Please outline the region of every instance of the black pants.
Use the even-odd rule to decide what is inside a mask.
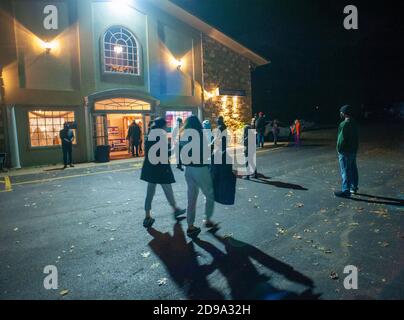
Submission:
[[[63,143],[62,146],[63,153],[63,157],[64,165],[72,164],[72,143]]]
[[[131,147],[131,152],[133,157],[135,154],[135,150],[136,152],[136,157],[140,156],[139,155],[139,146],[140,146],[139,142],[132,142]]]

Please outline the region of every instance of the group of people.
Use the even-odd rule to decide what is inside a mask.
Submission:
[[[212,221],[212,218],[214,210],[215,194],[209,160],[204,158],[212,156],[207,154],[201,149],[206,145],[214,143],[214,141],[204,140],[210,138],[204,132],[204,128],[197,116],[192,115],[186,119],[182,126],[182,119],[177,121],[177,131],[173,133],[172,144],[180,143],[180,138],[182,131],[188,129],[193,129],[198,133],[199,137],[198,142],[200,146],[199,159],[188,162],[185,166],[185,178],[187,186],[187,196],[188,202],[186,210],[179,207],[176,202],[172,186],[175,180],[171,167],[169,163],[161,163],[153,164],[150,160],[149,150],[157,143],[169,144],[167,135],[166,134],[158,140],[154,141],[147,139],[145,145],[145,157],[141,173],[141,180],[147,181],[147,192],[145,202],[145,217],[143,223],[144,228],[150,228],[156,220],[152,216],[152,201],[155,194],[157,185],[161,185],[168,202],[172,208],[173,216],[176,219],[187,212],[187,235],[192,238],[197,236],[202,230],[195,225],[196,207],[199,191],[202,191],[206,199],[205,204],[205,214],[206,218],[204,224],[206,228],[214,228],[218,225]],[[152,130],[167,130],[167,121],[163,118],[158,118],[153,121],[147,137],[153,136]],[[221,131],[226,129],[223,118],[219,117],[218,124]],[[226,142],[223,138],[223,150],[226,151]],[[179,160],[178,167],[182,169],[182,164]],[[205,122],[204,125],[209,127],[209,123]],[[173,149],[170,149],[169,156],[170,156]],[[194,159],[191,154],[189,159]]]

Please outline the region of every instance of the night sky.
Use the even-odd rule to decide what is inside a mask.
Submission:
[[[253,111],[266,111],[270,117],[288,121],[295,117],[324,122],[331,121],[337,116],[339,107],[344,104],[351,104],[358,108],[381,109],[404,100],[404,30],[402,1],[387,0],[383,1],[297,0],[172,0],[172,1],[271,61],[270,65],[258,68],[253,74]],[[343,25],[344,16],[343,9],[350,4],[357,6],[359,13],[359,30],[344,30]]]

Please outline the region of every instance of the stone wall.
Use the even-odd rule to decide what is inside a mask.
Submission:
[[[243,125],[251,122],[252,114],[251,81],[250,61],[246,58],[242,56],[207,36],[203,35],[202,41],[203,47],[203,55],[204,59],[203,63],[204,73],[205,99],[204,118],[211,120],[214,124],[219,115],[223,115],[228,126],[234,129]],[[214,92],[218,88],[237,90],[244,90],[247,96],[234,98],[232,96],[224,97],[215,95]]]

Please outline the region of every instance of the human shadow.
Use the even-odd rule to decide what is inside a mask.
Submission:
[[[290,266],[270,256],[253,246],[233,238],[225,238],[217,235],[216,232],[211,232],[215,238],[225,246],[225,253],[220,250],[209,242],[198,239],[194,240],[194,243],[209,253],[213,258],[210,271],[218,269],[227,280],[231,293],[232,298],[236,300],[242,300],[246,299],[253,300],[313,300],[320,298],[321,294],[313,294],[314,285],[312,280],[306,276],[295,270]],[[269,283],[270,277],[260,273],[254,265],[252,259],[258,262],[267,268],[280,274],[291,281],[309,287],[304,292],[300,294],[293,292],[279,289],[273,286]]]
[[[168,233],[163,233],[153,228],[148,229],[149,234],[153,237],[149,244],[154,253],[161,259],[171,277],[180,289],[181,288],[189,299],[202,300],[208,299],[211,300],[220,300],[224,299],[222,294],[210,286],[207,280],[208,269],[208,265],[199,265],[193,242],[187,243],[184,233],[179,222],[174,225],[174,232],[172,236]]]
[[[307,191],[308,189],[302,186],[295,184],[287,183],[279,181],[270,181],[263,179],[250,179],[250,181],[263,184],[270,185],[280,188]]]
[[[355,194],[357,195],[352,195],[348,198],[353,201],[360,202],[375,204],[387,205],[396,206],[404,206],[404,201],[399,199],[388,198],[369,195],[359,194]],[[369,199],[358,198],[357,196],[365,197]]]
[[[372,199],[376,199],[383,200],[391,202],[395,202],[399,203],[404,204],[404,200],[402,199],[393,198],[381,196],[370,195],[368,194],[356,193],[356,196],[364,197]]]

